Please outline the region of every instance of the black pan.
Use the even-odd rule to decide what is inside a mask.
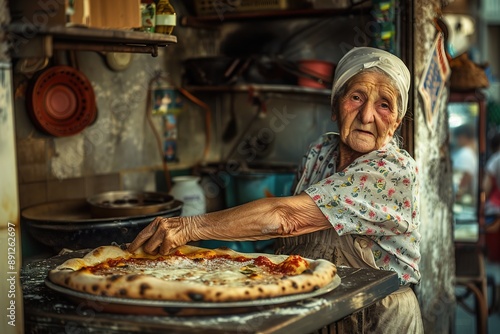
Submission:
[[[41,204],[24,209],[21,213],[22,220],[27,226],[28,232],[38,241],[47,246],[51,247],[57,252],[65,248],[74,250],[88,248],[93,248],[114,243],[121,244],[131,242],[139,232],[153,220],[156,216],[169,217],[179,216],[182,212],[182,202],[176,200],[169,209],[149,214],[127,217],[92,218],[90,207],[86,199],[75,199]]]

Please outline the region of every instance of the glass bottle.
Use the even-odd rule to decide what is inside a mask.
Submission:
[[[175,10],[171,4],[169,0],[159,0],[156,6],[156,21],[155,32],[157,33],[166,34],[171,35],[176,24],[176,15]]]

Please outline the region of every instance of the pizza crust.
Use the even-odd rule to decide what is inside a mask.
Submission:
[[[209,273],[218,284],[209,285],[200,281],[193,281],[189,282],[173,280],[166,280],[156,277],[139,273],[130,273],[126,275],[118,275],[102,276],[96,275],[86,268],[104,263],[110,259],[122,258],[126,259],[139,258],[158,259],[161,255],[155,256],[147,254],[141,249],[132,253],[115,246],[102,246],[91,251],[82,258],[70,259],[49,272],[48,277],[51,282],[70,289],[96,295],[124,298],[178,301],[209,302],[227,302],[270,298],[300,293],[307,293],[323,287],[332,282],[337,272],[336,267],[330,262],[322,259],[314,260],[304,259],[310,268],[297,275],[286,276],[277,280],[267,282],[261,279],[249,280],[245,278],[245,284],[237,285],[224,284],[223,277],[234,275],[244,275],[240,271],[230,272],[220,272],[214,271]],[[256,258],[263,255],[277,265],[287,260],[287,256],[281,255],[246,253],[239,253],[227,248],[220,248],[212,250],[186,245],[175,249],[172,253],[179,252],[190,258],[201,260],[219,255],[228,255],[235,258],[241,256],[248,258]],[[235,276],[230,279],[239,279]]]

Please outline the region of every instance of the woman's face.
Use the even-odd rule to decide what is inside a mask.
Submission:
[[[397,119],[398,114],[397,105],[398,91],[392,84],[390,79],[383,74],[375,72],[369,72],[357,75],[350,80],[347,85],[346,94],[340,99],[338,117],[338,123],[342,142],[355,151],[361,153],[366,153],[380,148],[388,142],[393,136],[401,121]]]

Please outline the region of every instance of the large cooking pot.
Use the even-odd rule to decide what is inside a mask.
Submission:
[[[57,252],[65,248],[74,250],[88,248],[93,248],[114,243],[121,244],[131,242],[139,232],[151,222],[156,216],[169,217],[180,216],[182,211],[182,202],[174,200],[169,208],[158,212],[134,216],[130,216],[102,218],[92,218],[90,207],[87,199],[74,199],[47,203],[31,206],[21,211],[22,220],[31,236],[44,245],[51,247]]]

